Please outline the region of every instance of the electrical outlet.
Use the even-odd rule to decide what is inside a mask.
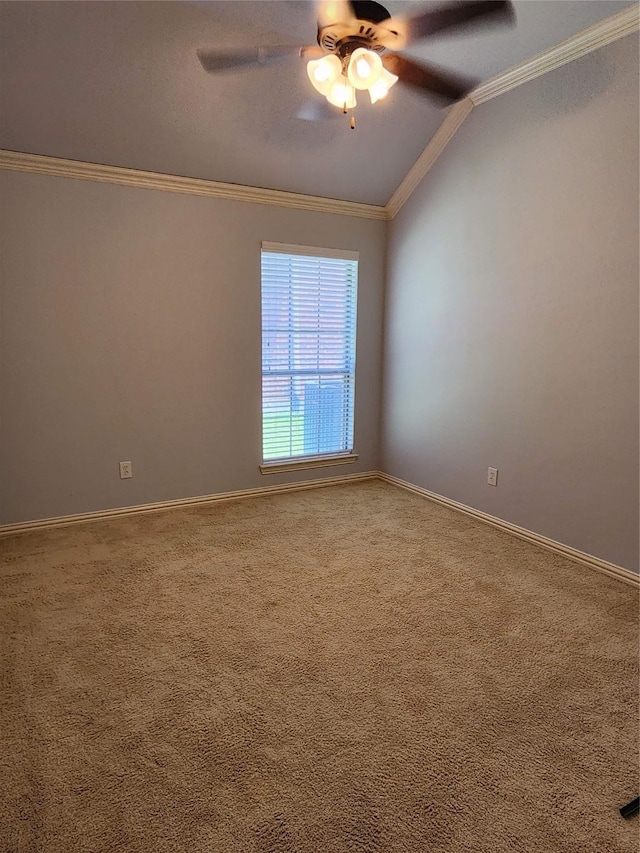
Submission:
[[[489,485],[497,487],[498,475],[498,468],[489,467],[488,469],[487,482]]]
[[[132,478],[132,465],[131,461],[123,461],[119,463],[120,477],[121,479]]]

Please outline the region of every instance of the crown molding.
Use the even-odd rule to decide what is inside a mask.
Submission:
[[[499,95],[564,65],[636,31],[640,23],[640,7],[636,4],[604,20],[530,59],[509,69],[479,85],[469,96],[475,106],[485,102]]]
[[[468,97],[454,105],[413,166],[385,205],[373,205],[248,186],[204,180],[4,150],[0,149],[0,169],[40,174],[194,195],[380,220],[389,220],[394,218],[459,129],[474,107],[636,31],[640,24],[640,5],[634,5],[600,22],[542,53],[501,73],[477,86]]]
[[[158,173],[5,150],[0,149],[0,169],[122,185],[155,190],[276,206],[386,221],[389,217],[385,207],[307,195]]]
[[[389,219],[393,219],[400,209],[405,203],[455,134],[473,108],[473,104],[468,97],[454,105],[449,111],[446,118],[439,127],[416,162],[412,167],[387,203],[386,208]]]
[[[534,57],[511,68],[477,86],[468,97],[454,106],[427,145],[423,152],[387,203],[386,209],[389,219],[393,219],[427,173],[461,126],[474,107],[510,90],[636,31],[640,24],[640,6],[635,4]]]

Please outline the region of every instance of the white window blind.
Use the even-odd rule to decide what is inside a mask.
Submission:
[[[356,312],[358,253],[263,243],[262,254],[262,390],[263,462],[349,453],[353,448]]]

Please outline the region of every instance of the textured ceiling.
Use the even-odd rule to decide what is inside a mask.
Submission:
[[[362,99],[356,111],[357,129],[352,132],[339,110],[330,120],[310,122],[296,117],[301,106],[317,97],[306,78],[303,60],[212,77],[203,71],[196,57],[196,48],[314,43],[316,28],[314,3],[261,0],[210,2],[0,2],[0,147],[4,149],[375,204],[386,203],[444,118],[444,112],[421,95],[397,85],[386,100],[372,107]],[[467,75],[479,82],[554,45],[632,4],[626,1],[521,0],[515,3],[517,22],[515,28],[433,37],[406,52]],[[421,2],[387,2],[392,15],[440,4]]]

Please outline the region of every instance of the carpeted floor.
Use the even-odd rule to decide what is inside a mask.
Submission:
[[[372,481],[31,533],[0,540],[2,687],[0,699],[0,850],[46,853],[169,853],[405,853],[459,851],[478,853],[634,853],[638,848],[638,820],[623,821],[616,809],[638,793],[637,593],[631,588],[385,483]]]

